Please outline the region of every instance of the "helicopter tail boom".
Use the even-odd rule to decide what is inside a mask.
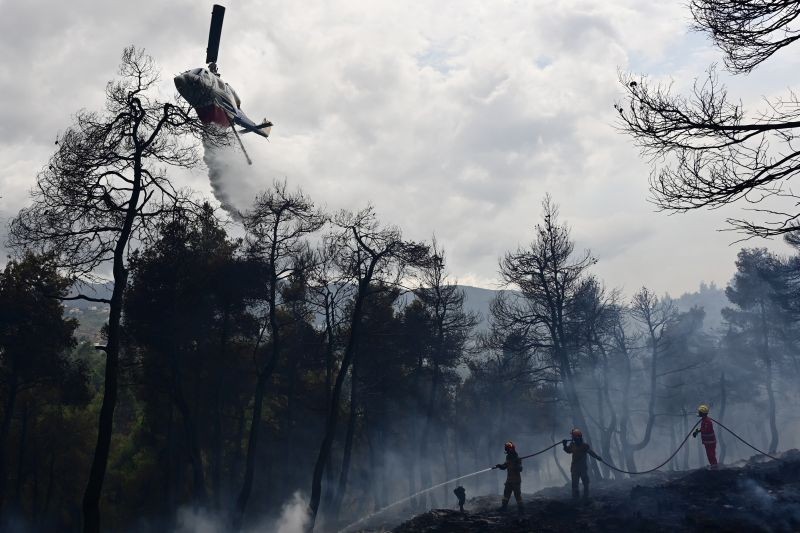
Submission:
[[[238,133],[243,134],[252,132],[260,135],[266,138],[268,137],[271,131],[273,124],[265,119],[262,123],[254,126],[239,130]]]

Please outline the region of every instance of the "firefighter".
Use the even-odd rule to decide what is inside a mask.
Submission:
[[[572,493],[573,500],[577,500],[579,496],[579,481],[583,482],[583,500],[587,503],[589,496],[589,487],[588,464],[587,455],[591,455],[595,459],[602,461],[601,457],[592,451],[589,445],[583,441],[582,431],[575,427],[571,432],[572,440],[563,440],[562,445],[565,452],[572,454],[571,469]]]
[[[523,513],[523,505],[521,493],[521,481],[522,463],[519,457],[513,442],[510,441],[505,443],[504,449],[506,454],[506,462],[502,464],[497,464],[495,468],[507,471],[507,478],[505,484],[501,510],[505,512],[512,493],[514,494],[518,509],[518,512]]]
[[[461,513],[464,513],[464,506],[466,498],[466,492],[463,486],[459,486],[452,492],[457,496],[459,508]]]
[[[709,408],[706,404],[698,406],[698,415],[701,419],[700,426],[693,431],[692,435],[694,439],[699,432],[701,436],[701,441],[705,448],[707,457],[709,464],[712,468],[716,468],[717,464],[716,451],[716,438],[712,421],[708,416]]]

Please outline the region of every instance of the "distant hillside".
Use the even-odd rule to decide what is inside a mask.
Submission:
[[[720,288],[713,283],[709,284],[701,283],[698,291],[685,293],[674,299],[679,311],[687,311],[694,307],[705,309],[704,328],[709,331],[717,331],[723,326],[722,309],[731,305],[726,296],[724,289]],[[458,287],[465,291],[465,306],[468,310],[478,312],[481,316],[484,327],[489,315],[491,301],[496,297],[499,291],[462,285]]]
[[[481,322],[480,328],[486,327],[490,311],[490,306],[491,302],[497,295],[499,291],[463,285],[459,285],[459,288],[463,290],[465,294],[465,300],[464,305],[466,311],[471,311],[476,313],[480,316]]]
[[[100,332],[108,320],[109,309],[107,305],[95,304],[82,309],[78,307],[70,306],[71,302],[65,302],[65,313],[67,317],[78,319],[79,324],[76,333],[77,340],[98,341],[101,339]]]
[[[79,323],[75,336],[80,340],[96,341],[100,340],[100,332],[102,328],[108,321],[109,306],[105,304],[81,300],[68,300],[63,302],[66,316],[77,319]],[[80,294],[94,298],[107,299],[111,297],[112,287],[108,284],[89,284],[81,288]],[[73,291],[71,297],[78,293]]]
[[[725,307],[730,305],[723,290],[714,284],[701,283],[698,292],[685,293],[675,299],[676,304],[681,311],[687,311],[695,306],[703,308],[706,312],[704,325],[708,331],[717,331],[723,324],[721,310]],[[78,337],[93,340],[99,338],[100,329],[107,322],[109,306],[97,303],[78,300],[64,302],[67,315],[79,319]],[[481,320],[479,328],[483,329],[487,326],[491,302],[500,291],[464,285],[458,285],[465,293],[465,310],[477,313]],[[84,294],[99,298],[110,298],[110,287],[102,285],[93,285]]]

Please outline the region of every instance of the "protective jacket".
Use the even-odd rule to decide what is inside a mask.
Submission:
[[[704,445],[716,445],[716,439],[712,421],[707,417],[703,417],[701,421],[700,428],[701,440]]]
[[[588,468],[587,459],[588,454],[599,460],[600,458],[597,454],[593,452],[588,444],[584,442],[578,444],[573,441],[563,446],[565,452],[572,454],[571,471],[587,471]]]
[[[515,451],[507,453],[505,463],[497,465],[499,469],[507,471],[507,476],[506,483],[521,483],[522,462],[517,453]]]

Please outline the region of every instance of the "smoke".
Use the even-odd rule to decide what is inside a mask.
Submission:
[[[304,496],[298,491],[293,494],[292,499],[283,506],[280,518],[278,519],[273,528],[265,531],[274,531],[277,533],[300,533],[304,532],[309,520],[308,509],[308,504],[305,500]]]
[[[749,478],[739,482],[739,487],[745,496],[746,499],[752,506],[761,511],[770,511],[775,503],[775,497],[763,487],[754,480]]]
[[[178,510],[176,521],[175,533],[221,533],[226,530],[222,519],[214,516],[202,510],[187,508],[183,508]]]
[[[233,176],[241,175],[242,170],[241,154],[237,154],[234,150],[230,150],[225,146],[217,147],[204,142],[204,161],[208,169],[210,183],[214,196],[219,202],[222,208],[236,221],[242,221],[241,211],[234,203],[231,197],[233,190],[233,186],[231,182]]]
[[[264,520],[253,526],[246,529],[245,533],[304,533],[309,521],[308,504],[303,494],[299,490],[293,494],[292,498],[282,506],[281,513],[277,519],[273,518]],[[219,516],[202,509],[183,508],[178,511],[174,533],[229,533],[230,528],[224,517]]]

